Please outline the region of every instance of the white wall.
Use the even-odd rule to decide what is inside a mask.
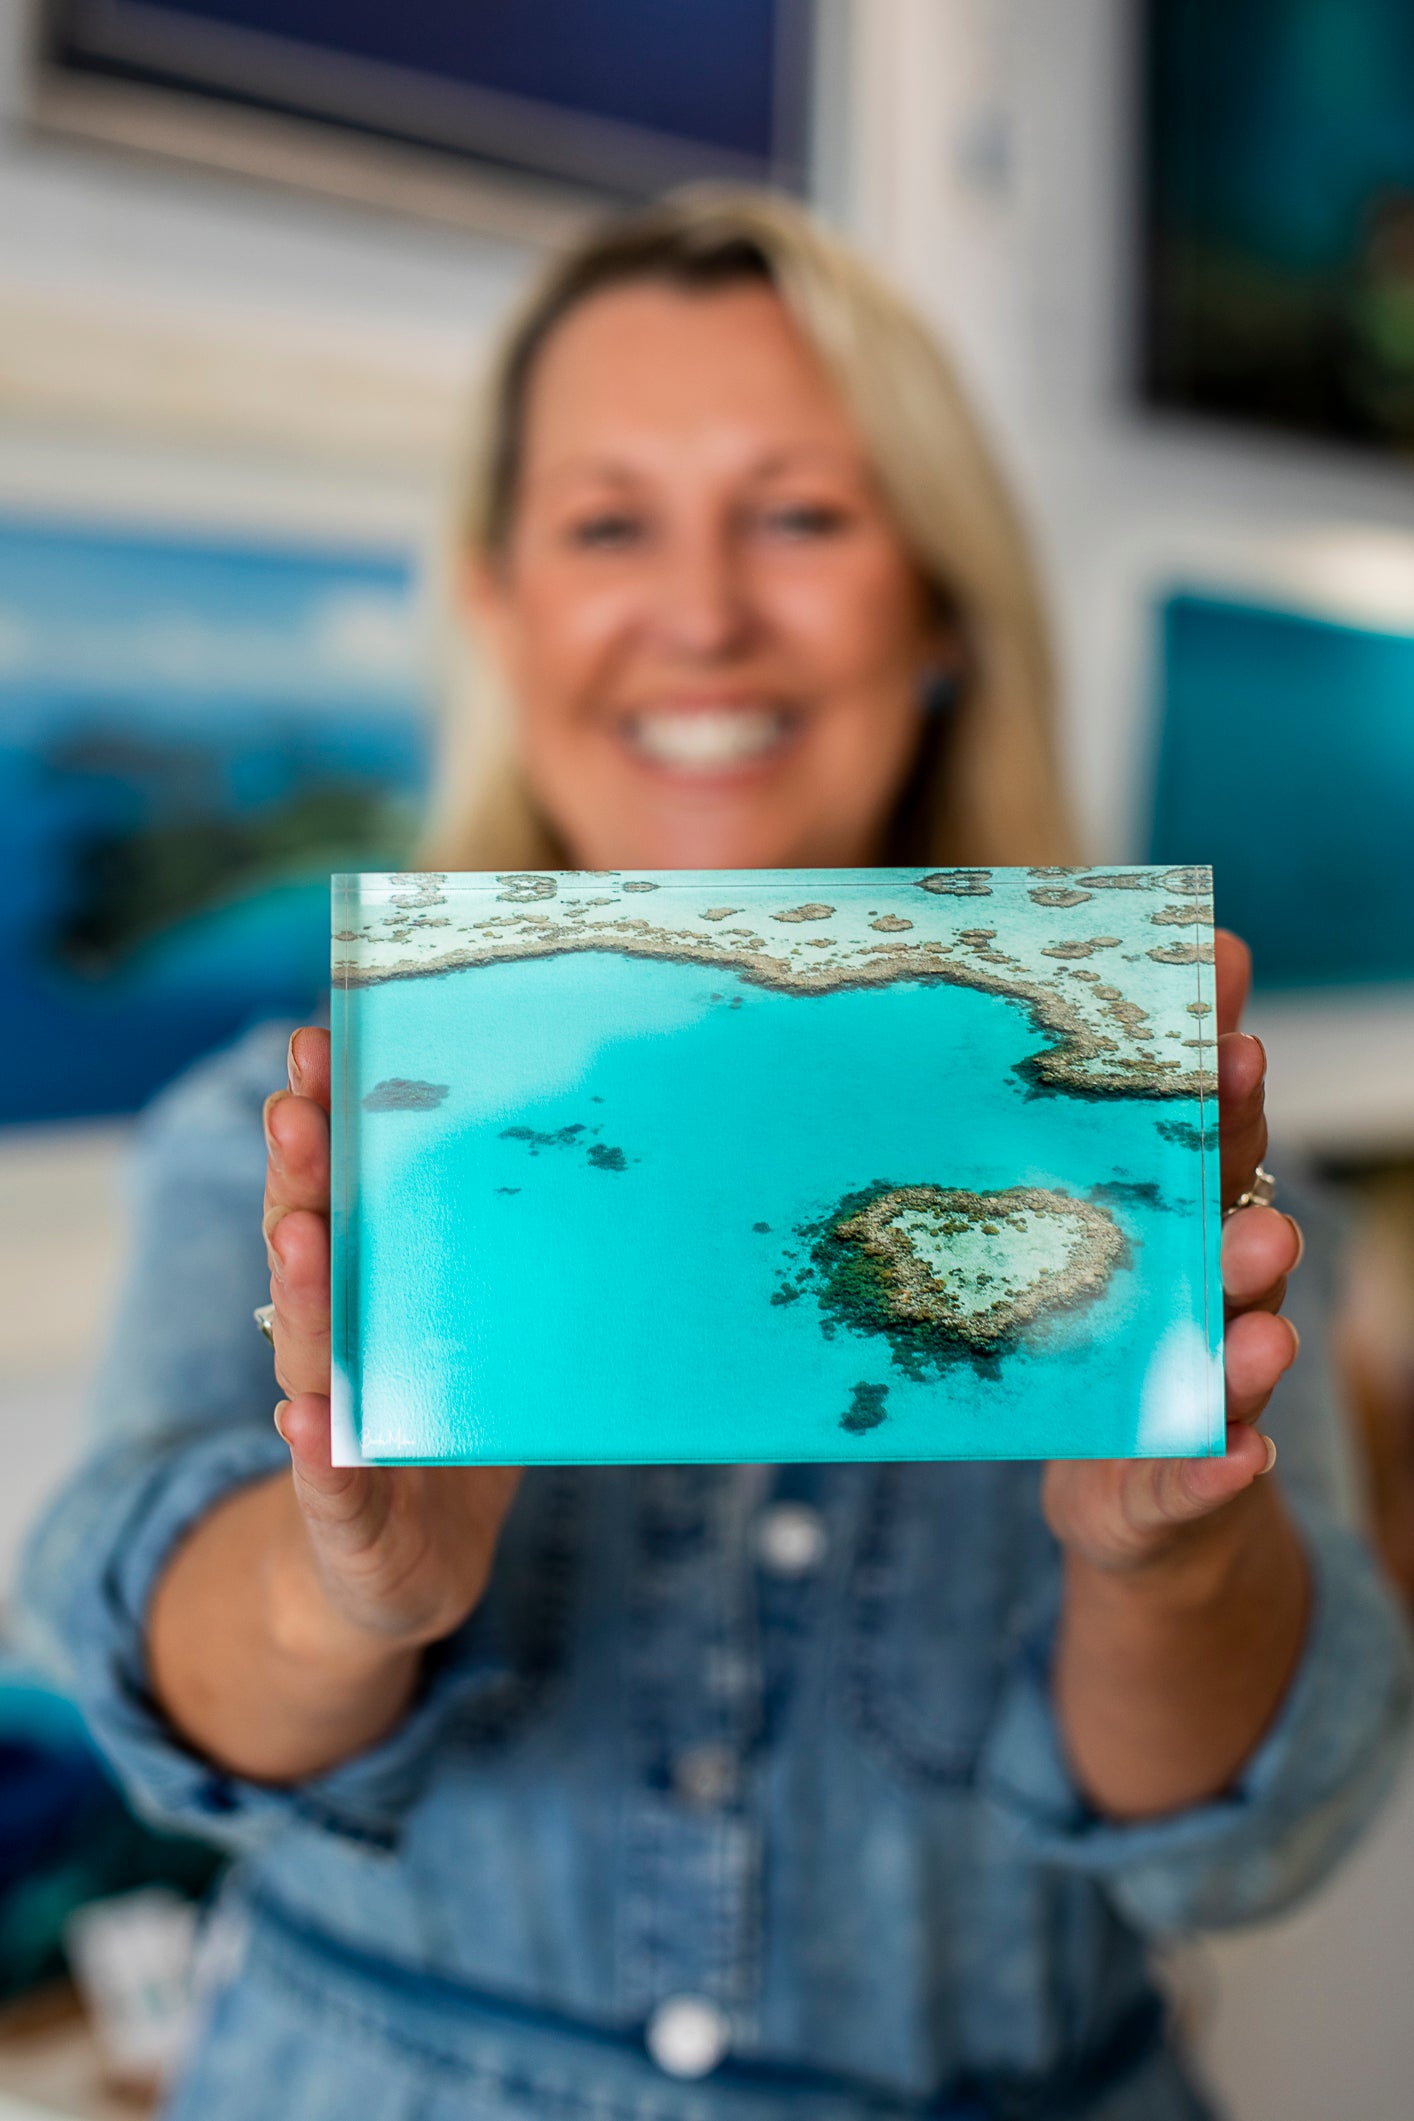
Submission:
[[[20,0],[0,0],[0,505],[145,513],[182,521],[324,529],[335,535],[420,532],[431,518],[449,467],[456,417],[483,333],[523,274],[530,252],[505,238],[434,225],[38,134],[25,124],[23,62],[27,10]]]
[[[1407,468],[1150,413],[1135,403],[1128,386],[1138,195],[1136,0],[854,0],[853,228],[910,290],[948,338],[1027,505],[1049,587],[1062,658],[1065,749],[1086,844],[1096,858],[1132,858],[1141,847],[1153,701],[1152,619],[1158,594],[1177,583],[1215,585],[1331,615],[1414,630],[1414,491]],[[1284,1139],[1340,1152],[1414,1147],[1414,995],[1347,991],[1290,1005],[1263,1004],[1253,1021],[1285,1059],[1272,1084],[1271,1106]]]

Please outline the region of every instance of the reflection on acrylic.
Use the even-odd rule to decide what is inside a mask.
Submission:
[[[339,876],[334,887],[336,1433],[341,1458],[389,1462],[533,1462],[1176,1455],[1223,1449],[1211,873],[1188,868]]]

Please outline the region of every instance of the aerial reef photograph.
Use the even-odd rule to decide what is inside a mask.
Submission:
[[[1210,876],[1195,868],[341,876],[334,885],[335,1159],[345,1270],[335,1272],[346,1446],[356,1459],[491,1462],[770,1458],[1179,1454],[1223,1449]]]

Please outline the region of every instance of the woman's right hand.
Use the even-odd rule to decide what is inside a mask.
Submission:
[[[282,1576],[283,1620],[306,1652],[355,1644],[412,1650],[451,1633],[473,1609],[486,1585],[501,1527],[521,1476],[516,1468],[344,1468],[330,1464],[330,1039],[326,1030],[297,1029],[289,1047],[289,1088],[267,1099],[264,1116],[268,1161],[263,1223],[271,1274],[276,1376],[284,1395],[274,1417],[291,1453],[297,1533]]]

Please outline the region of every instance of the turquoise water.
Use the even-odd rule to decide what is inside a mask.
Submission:
[[[336,1342],[346,1320],[351,1396],[370,1458],[510,1461],[1098,1456],[1221,1449],[1219,1327],[1205,1315],[1200,1156],[1159,1131],[1200,1117],[1196,1102],[1033,1095],[1015,1067],[1042,1042],[1020,1004],[966,988],[909,984],[806,998],[752,986],[717,968],[594,952],[374,983],[337,1000],[351,1015],[354,1101],[393,1078],[447,1088],[429,1108],[359,1111],[360,1158],[339,1253],[351,1280],[336,1290]],[[795,1233],[855,1190],[880,1182],[980,1190],[1032,1184],[1083,1196],[1099,1185],[1130,1246],[1102,1298],[985,1364],[962,1360],[924,1381],[904,1374],[881,1337],[841,1328],[828,1338],[814,1297],[771,1302],[805,1251]],[[858,1434],[840,1426],[859,1384],[887,1386],[883,1422]]]

